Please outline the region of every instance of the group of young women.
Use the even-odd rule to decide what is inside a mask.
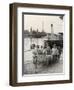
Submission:
[[[58,49],[57,45],[55,43],[52,48],[49,47],[51,46],[47,44],[45,47],[41,45],[42,46],[36,45],[34,45],[33,50],[32,54],[33,52],[33,63],[35,64],[44,62],[43,63],[49,64],[49,62],[55,61],[59,59],[60,54],[60,50],[62,49]]]

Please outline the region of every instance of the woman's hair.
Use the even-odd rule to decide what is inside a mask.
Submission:
[[[39,45],[37,45],[37,48],[39,48]]]
[[[40,47],[43,48],[43,46]]]
[[[53,47],[57,47],[56,44],[53,44]]]

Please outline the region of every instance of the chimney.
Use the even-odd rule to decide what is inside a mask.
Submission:
[[[55,39],[54,38],[54,33],[53,28],[53,24],[51,24],[51,40]]]

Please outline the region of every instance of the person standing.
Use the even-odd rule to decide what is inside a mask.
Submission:
[[[52,54],[52,59],[54,62],[58,59],[59,51],[57,48],[56,44],[53,45],[51,56]]]

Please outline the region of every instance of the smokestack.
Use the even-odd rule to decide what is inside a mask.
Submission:
[[[54,33],[53,28],[53,24],[51,24],[51,40],[55,39],[54,38]]]

